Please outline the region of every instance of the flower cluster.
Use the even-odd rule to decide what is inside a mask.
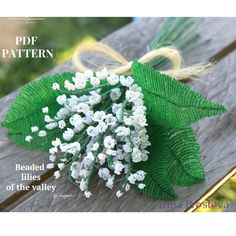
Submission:
[[[105,181],[106,187],[112,189],[115,181],[120,185],[119,189],[116,193],[116,197],[121,197],[125,192],[129,190],[131,185],[135,185],[142,190],[145,187],[144,180],[146,173],[142,170],[135,170],[134,165],[139,162],[148,160],[148,153],[147,148],[150,144],[146,129],[147,124],[146,117],[146,108],[143,101],[143,95],[140,87],[136,84],[131,76],[109,74],[106,69],[95,73],[89,71],[82,73],[77,72],[71,81],[66,80],[63,87],[55,82],[52,86],[52,90],[57,90],[60,94],[55,100],[60,107],[55,115],[49,116],[50,111],[48,107],[43,107],[42,112],[44,113],[45,129],[41,130],[36,126],[31,126],[31,132],[43,138],[48,136],[55,130],[59,130],[60,135],[53,140],[49,151],[50,155],[49,158],[51,162],[47,165],[48,169],[53,168],[57,165],[59,169],[54,174],[55,178],[59,178],[63,169],[68,168],[70,178],[84,193],[85,197],[89,198],[92,194],[89,189],[89,184],[92,176],[97,169],[99,177]],[[33,135],[27,135],[24,141],[33,142]]]

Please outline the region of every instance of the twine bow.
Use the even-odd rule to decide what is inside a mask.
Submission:
[[[147,53],[138,60],[141,63],[146,64],[154,59],[159,57],[163,57],[169,60],[172,65],[172,69],[159,72],[164,73],[178,80],[182,80],[194,78],[200,75],[208,73],[213,63],[203,63],[197,64],[191,67],[181,68],[182,58],[180,52],[176,48],[172,47],[162,47],[155,50],[151,51]],[[118,52],[113,49],[107,45],[99,42],[100,43],[83,43],[77,47],[72,58],[72,62],[76,70],[83,72],[93,68],[86,67],[83,63],[81,59],[82,54],[90,52],[97,54],[102,54],[106,57],[112,59],[122,65],[114,67],[114,66],[103,65],[99,65],[99,67],[106,67],[110,73],[119,74],[130,74],[131,66],[133,61],[128,61]]]

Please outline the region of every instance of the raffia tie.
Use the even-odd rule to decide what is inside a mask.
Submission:
[[[208,73],[213,63],[203,63],[197,64],[191,67],[181,68],[182,60],[181,54],[176,48],[172,47],[162,47],[155,50],[151,51],[147,53],[138,60],[141,63],[146,64],[154,59],[159,57],[163,57],[169,60],[172,65],[172,69],[163,71],[160,72],[168,75],[178,80],[193,79],[191,78],[199,77],[200,75]],[[127,60],[118,52],[113,49],[107,45],[99,42],[100,43],[83,43],[76,49],[72,58],[72,62],[76,70],[83,72],[87,70],[91,70],[93,68],[86,67],[81,60],[81,56],[86,53],[103,54],[107,58],[113,59],[114,61],[119,63],[121,65],[116,67],[112,66],[98,64],[100,65],[96,65],[100,67],[106,67],[110,73],[119,74],[130,74],[131,70],[132,61]]]

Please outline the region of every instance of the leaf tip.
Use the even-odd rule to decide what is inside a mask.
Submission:
[[[170,195],[169,193],[169,196],[165,199],[161,199],[164,200],[177,200],[178,198],[177,194],[173,191]]]
[[[203,170],[202,174],[197,177],[198,182],[201,183],[199,182],[204,182],[205,180],[205,174]]]
[[[138,60],[134,59],[136,60],[133,60],[131,67],[132,75],[133,73],[140,65],[140,62],[139,64]]]
[[[193,170],[192,175],[192,176],[194,179],[195,181],[191,184],[201,183],[205,181],[205,173],[203,169],[204,168],[200,168],[198,171],[194,172]]]
[[[216,107],[215,114],[212,115],[220,115],[229,111],[221,104],[216,103],[215,106]]]
[[[228,108],[227,110],[222,104],[221,107],[222,113],[224,113],[228,112]]]
[[[8,126],[7,127],[8,122],[5,118],[1,123],[2,127],[3,127],[7,128]]]

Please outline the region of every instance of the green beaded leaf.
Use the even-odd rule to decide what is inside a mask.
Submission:
[[[176,198],[175,193],[171,186],[172,184],[182,186],[187,186],[204,181],[205,178],[203,169],[200,160],[199,146],[196,141],[192,129],[188,127],[187,128],[167,130],[157,126],[149,122],[148,129],[148,134],[151,142],[149,158],[147,161],[139,163],[134,166],[136,170],[142,169],[147,173],[143,183],[147,186],[140,191],[149,196],[156,197],[163,200],[171,200]]]
[[[188,128],[177,129],[173,129],[168,132],[170,149],[171,154],[168,160],[168,175],[171,183],[176,185],[185,186],[191,185],[205,180],[205,175],[200,160],[200,152],[198,143],[197,143],[193,132],[191,128],[187,127]]]
[[[169,145],[168,136],[167,132],[160,128],[149,123],[148,128],[148,132],[150,139],[151,145],[148,151],[150,152],[149,157],[147,161],[135,164],[134,168],[137,170],[142,170],[146,172],[145,180],[142,182],[146,185],[144,189],[139,190],[146,195],[158,198],[164,200],[172,200],[177,198],[177,197],[173,189],[172,189],[170,181],[168,177],[167,168],[168,161],[170,157],[170,152]]]
[[[16,143],[22,147],[31,148],[35,148],[39,149],[43,151],[47,151],[50,146],[52,140],[56,137],[61,137],[62,131],[58,129],[48,132],[51,134],[43,138],[38,137],[36,133],[31,133],[31,127],[35,125],[39,127],[40,130],[45,128],[44,115],[46,115],[42,113],[42,107],[49,107],[49,115],[54,116],[61,106],[56,102],[56,96],[63,94],[60,91],[52,89],[52,83],[57,82],[62,88],[65,80],[71,81],[74,74],[67,72],[68,73],[63,73],[52,76],[49,76],[36,81],[30,83],[23,87],[18,95],[12,104],[4,121],[3,122],[4,127],[8,128],[9,135]],[[29,134],[33,136],[33,141],[29,143],[25,141],[25,136]]]
[[[198,93],[192,91],[189,87],[182,83],[166,75],[156,71],[152,68],[146,65],[141,64],[136,61],[132,62],[132,74],[135,81],[142,89],[144,96],[145,105],[147,106],[147,114],[149,119],[154,123],[161,126],[168,128],[176,128],[187,127],[192,123],[205,117],[220,114],[225,112],[227,110],[220,104],[213,103],[205,99]]]

